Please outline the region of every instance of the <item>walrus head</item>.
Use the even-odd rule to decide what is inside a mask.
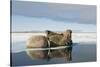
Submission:
[[[71,45],[72,43],[71,37],[72,31],[73,30],[67,30],[61,33],[58,33],[47,30],[46,32],[48,40],[49,40],[56,45],[62,46],[60,45]]]
[[[72,45],[72,30],[69,29],[63,32],[63,36],[62,41],[64,41],[65,39],[66,45]]]

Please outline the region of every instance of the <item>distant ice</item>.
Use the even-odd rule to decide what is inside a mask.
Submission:
[[[73,42],[83,42],[96,41],[96,33],[72,33],[72,38]],[[27,41],[27,40],[29,37],[37,35],[41,35],[46,36],[46,34],[44,33],[13,33],[12,36],[12,42],[18,42],[23,41]]]

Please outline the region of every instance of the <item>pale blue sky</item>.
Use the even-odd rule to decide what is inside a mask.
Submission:
[[[14,16],[13,17],[12,22],[15,22],[13,23],[12,24],[12,30],[15,31],[43,31],[47,30],[58,31],[62,31],[66,29],[73,29],[71,30],[75,31],[79,32],[77,31],[82,32],[95,32],[96,28],[97,27],[93,24],[80,24],[76,22],[72,21],[74,22],[68,21],[64,22],[66,21],[58,21],[46,18],[40,18],[32,17],[28,17],[16,15]]]
[[[82,32],[96,32],[96,6],[82,5],[65,4],[61,4],[49,3],[33,2],[17,1],[13,1],[12,6],[12,30],[13,32],[20,31],[20,32],[25,31],[42,31],[49,30],[58,31],[62,31],[66,29],[72,29],[73,31]]]

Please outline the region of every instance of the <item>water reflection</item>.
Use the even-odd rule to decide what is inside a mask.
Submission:
[[[29,57],[34,60],[35,59],[40,59],[49,61],[50,59],[57,58],[63,58],[67,61],[71,61],[72,59],[72,46],[66,48],[53,50],[54,49],[46,50],[31,50],[27,49],[26,52]],[[33,49],[34,49],[34,48],[33,47]]]

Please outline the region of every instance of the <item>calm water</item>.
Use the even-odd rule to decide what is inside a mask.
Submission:
[[[56,56],[48,59],[50,60],[42,59],[34,59],[27,54],[27,52],[31,52],[30,51],[26,51],[25,48],[26,47],[22,45],[21,48],[22,46],[23,48],[24,49],[20,48],[19,49],[19,51],[17,52],[12,52],[11,54],[12,66],[24,66],[28,65],[26,66],[33,65],[38,65],[49,64],[53,64],[68,63],[81,62],[85,62],[96,61],[96,43],[74,43],[72,49],[67,49],[70,51],[68,52],[67,50],[68,54],[71,54],[70,57],[69,61],[68,59],[69,58],[65,59],[67,57],[62,56],[61,58],[61,56],[57,57],[58,55],[57,56],[55,55]],[[17,46],[22,44],[26,44],[24,42],[20,42],[15,44],[16,46],[17,44],[16,48],[17,47],[21,47],[20,46]],[[53,51],[57,53],[58,52],[59,53],[57,50],[55,51]],[[14,51],[13,48],[12,51]]]

